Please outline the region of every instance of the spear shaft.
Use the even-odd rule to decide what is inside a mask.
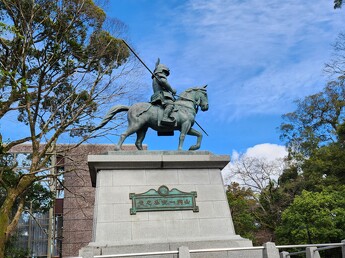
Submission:
[[[127,43],[126,41],[122,39],[123,42],[128,48],[137,58],[144,66],[150,73],[153,77],[155,77],[159,82],[159,78],[156,77],[156,76],[148,67],[135,52]]]

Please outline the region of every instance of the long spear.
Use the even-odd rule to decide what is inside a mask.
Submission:
[[[122,40],[123,42],[128,48],[136,57],[144,66],[150,73],[151,75],[159,81],[160,81],[159,79],[149,68],[141,59],[135,52],[127,43],[123,38]],[[195,120],[196,125],[208,136],[209,136],[205,130],[201,127],[199,123]],[[179,95],[174,94],[177,96]]]

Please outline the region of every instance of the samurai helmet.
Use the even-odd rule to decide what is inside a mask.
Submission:
[[[159,57],[155,65],[155,67],[154,74],[159,73],[165,72],[167,76],[170,74],[170,69],[166,66],[164,64],[160,64],[160,60]]]

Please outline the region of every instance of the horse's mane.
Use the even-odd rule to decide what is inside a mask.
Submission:
[[[193,91],[199,91],[197,90],[205,91],[207,90],[203,87],[192,87],[190,88],[189,88],[181,93],[181,96],[184,97],[189,93]]]

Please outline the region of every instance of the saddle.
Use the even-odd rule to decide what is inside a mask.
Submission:
[[[162,129],[163,130],[158,130],[157,133],[158,136],[173,136],[174,134],[174,129],[177,125],[177,122],[175,118],[175,124],[170,126],[163,125],[161,122],[162,122],[163,117],[164,109],[162,106],[156,105],[155,106],[159,107],[159,109],[157,113],[157,117],[158,127]],[[177,109],[175,107],[172,113],[177,112]]]

